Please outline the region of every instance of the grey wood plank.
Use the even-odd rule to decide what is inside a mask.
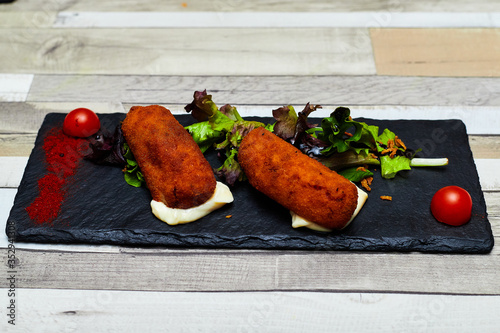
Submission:
[[[18,275],[18,288],[91,289],[171,291],[284,291],[288,290],[305,291],[419,292],[423,293],[479,294],[500,295],[500,284],[497,274],[500,268],[498,251],[488,255],[453,255],[374,253],[338,253],[263,251],[218,251],[214,250],[184,251],[137,251],[128,248],[121,254],[107,253],[57,252],[26,250],[18,250],[17,257],[21,263],[16,268]],[[0,273],[1,287],[6,287],[6,270]]]
[[[30,153],[34,145],[37,130],[33,129],[33,132],[27,133],[1,133],[4,129],[0,129],[0,152],[0,156],[29,156]],[[474,158],[478,158],[482,159],[486,158],[491,159],[500,159],[500,136],[476,136],[470,135],[469,140]],[[40,120],[40,126],[42,121]],[[24,131],[27,129],[21,129]]]
[[[0,156],[29,156],[34,146],[35,141],[36,137],[36,133],[32,133],[28,134],[0,134]]]
[[[500,239],[500,192],[490,192],[485,194],[485,200],[487,207],[488,218],[489,218],[491,225],[493,234],[495,238],[495,244],[497,244],[492,253],[500,253],[500,247],[499,243]]]
[[[469,136],[469,142],[474,158],[500,158],[500,136]]]
[[[58,102],[54,103],[48,102],[33,103],[17,102],[0,102],[0,134],[20,134],[37,133],[45,116],[49,113],[55,112],[58,113],[67,113],[76,108],[83,107],[93,110],[98,113],[105,113],[126,112],[121,103],[104,102],[102,103],[89,101],[85,102]]]
[[[64,102],[0,102],[0,156],[28,156],[32,150],[37,133],[46,114],[52,112],[66,113],[77,107],[86,107],[100,113],[127,112],[133,104],[123,104],[119,102],[113,102],[114,98],[112,96],[109,102],[97,102],[90,98],[86,101],[76,102],[72,101]],[[469,135],[469,142],[475,158],[483,158],[493,159],[500,158],[500,135]],[[228,94],[230,90],[228,87],[228,92],[217,92],[217,100],[224,101],[219,95],[226,96],[232,101],[236,102],[241,98],[245,98],[243,92]],[[273,107],[260,105],[250,106],[245,106],[258,111],[262,109],[265,115],[269,115]],[[189,87],[180,88],[185,96],[184,102],[191,100],[192,91]],[[165,105],[173,110],[182,111],[185,104]],[[248,88],[251,95],[257,95],[261,91],[254,87],[253,91]],[[176,101],[181,100],[175,93],[168,94]],[[63,98],[70,100],[78,98],[76,95]],[[126,90],[128,86],[118,87],[114,90]],[[267,101],[255,98],[255,102],[265,103]],[[474,112],[472,107],[469,112]]]
[[[46,114],[52,112],[66,113],[78,107],[86,107],[101,113],[125,112],[121,103],[70,102],[64,103],[26,103],[10,102],[4,103],[0,102],[0,156],[29,156],[34,146],[36,136]]]
[[[428,332],[449,332],[460,333],[481,332],[490,333],[500,326],[500,296],[419,295],[413,294],[366,293],[268,292],[226,293],[176,292],[171,293],[126,291],[86,290],[23,289],[19,294],[18,303],[29,316],[21,314],[16,322],[16,332],[32,332],[35,326],[39,332],[57,333],[74,331],[99,332],[258,332],[273,333],[282,332],[293,333],[314,332],[318,333],[333,332],[409,333]],[[9,332],[7,321],[0,321],[1,332]]]
[[[41,3],[36,0],[24,0],[5,6],[5,11],[24,11],[44,9],[54,11],[179,11],[288,11],[292,12],[305,11],[427,11],[457,11],[491,11],[500,10],[500,4],[490,0],[445,0],[436,2],[432,0],[419,1],[405,0],[381,0],[375,1],[365,0],[343,1],[327,1],[323,0],[305,1],[294,0],[278,1],[270,1],[262,0],[250,1],[232,0],[210,1],[196,0],[186,1],[183,7],[183,2],[170,0],[166,1],[158,0],[138,2],[133,0],[120,0],[104,1],[94,0],[86,1],[64,0],[48,0]]]
[[[488,295],[500,295],[500,281],[497,274],[500,269],[500,249],[497,245],[489,255],[447,255],[443,254],[299,251],[216,250],[196,249],[141,248],[121,248],[120,253],[112,252],[103,253],[67,252],[17,249],[17,257],[19,261],[17,288],[90,289],[172,291],[334,291],[432,293]],[[500,192],[485,193],[489,216],[496,242],[500,241]],[[0,287],[6,287],[6,269],[0,272]]]
[[[312,103],[326,105],[409,105],[432,106],[500,106],[500,80],[493,78],[397,77],[393,76],[288,76],[168,76],[130,75],[35,75],[28,98],[32,102],[52,102],[79,101],[86,102],[107,101],[127,103],[145,103],[184,104],[191,100],[194,91],[206,89],[214,95],[214,100],[237,105],[275,105]]]
[[[0,53],[0,72],[14,73],[89,74],[124,74],[173,75],[282,75],[291,74],[304,75],[327,74],[375,74],[375,67],[368,29],[362,28],[260,29],[254,28],[244,29],[202,29],[8,29],[8,33],[0,34],[0,47],[11,51]]]

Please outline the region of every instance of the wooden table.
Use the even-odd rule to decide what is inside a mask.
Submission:
[[[500,242],[500,79],[500,3],[490,0],[396,1],[392,2],[360,0],[340,3],[320,1],[158,1],[114,1],[18,0],[11,4],[0,4],[0,223],[4,226],[43,116],[50,112],[68,112],[77,107],[87,107],[102,113],[127,112],[132,105],[161,104],[180,114],[195,90],[209,89],[216,102],[235,104],[243,115],[269,115],[272,109],[289,103],[301,107],[308,102],[323,105],[327,111],[341,105],[350,107],[355,116],[396,119],[462,119],[466,124],[496,243]],[[487,255],[458,255],[407,253],[269,251],[249,250],[212,250],[79,245],[9,244],[6,235],[0,237],[1,266],[0,275],[0,332],[166,331],[171,332],[334,332],[359,331],[382,332],[498,332],[500,328],[500,251],[498,245]],[[7,266],[9,247],[15,247],[15,273]],[[9,324],[10,303],[15,303],[15,326]]]

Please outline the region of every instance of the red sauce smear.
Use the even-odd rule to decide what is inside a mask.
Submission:
[[[75,173],[81,160],[85,146],[86,140],[74,137],[70,137],[64,134],[61,128],[55,128],[48,133],[44,140],[43,147],[45,154],[47,169],[47,174],[38,180],[39,195],[35,199],[30,206],[26,208],[30,218],[37,224],[43,224],[52,222],[58,215],[66,194],[65,191],[65,186],[70,179]]]

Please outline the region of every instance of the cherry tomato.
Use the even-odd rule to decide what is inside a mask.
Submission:
[[[71,136],[82,137],[87,137],[92,135],[96,133],[100,128],[100,121],[97,115],[92,110],[85,108],[78,108],[68,113],[68,114],[65,118],[63,125],[63,129],[64,133]]]
[[[471,219],[472,201],[470,194],[463,188],[456,186],[447,186],[442,188],[436,192],[431,201],[431,212],[438,221],[451,225],[458,226],[465,224]]]

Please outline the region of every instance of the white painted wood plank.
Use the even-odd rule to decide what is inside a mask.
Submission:
[[[0,188],[17,188],[19,185],[23,175],[28,159],[28,157],[20,156],[2,156],[0,159]]]
[[[139,2],[132,0],[118,0],[102,1],[98,0],[78,1],[47,0],[42,3],[37,0],[22,0],[5,6],[5,11],[34,11],[38,10],[55,11],[97,11],[101,12],[126,11],[176,12],[197,11],[208,12],[212,11],[235,12],[243,11],[248,12],[352,12],[360,11],[421,12],[494,12],[500,10],[500,3],[490,0],[429,0],[415,1],[409,0],[387,1],[359,0],[345,1],[333,1],[315,0],[307,1],[287,0],[279,1],[257,0],[250,1],[234,0],[209,1],[201,0],[192,0],[184,2],[173,0],[152,0],[144,2]]]
[[[355,293],[270,292],[224,293],[148,292],[38,289],[17,289],[15,301],[17,306],[15,332],[31,332],[35,326],[37,331],[64,332],[232,332],[390,332],[453,332],[457,333],[480,332],[498,332],[500,324],[500,296],[475,296]],[[6,296],[2,298],[0,330],[4,332],[14,331],[8,321],[6,310],[10,298]],[[8,289],[0,289],[1,295],[7,295]]]
[[[500,176],[499,172],[500,168],[500,160],[494,159],[474,159],[480,180],[481,188],[482,186],[483,191],[500,191]]]
[[[314,28],[354,28],[358,27],[365,28],[493,28],[500,27],[500,12],[402,12],[385,10],[387,11],[329,12],[222,12],[213,11],[193,12],[110,12],[87,11],[81,12],[64,11],[59,13],[54,24],[55,28]]]
[[[0,101],[11,102],[17,102],[26,101],[27,96],[29,92],[34,76],[35,75],[29,74],[4,74],[0,73]]]

